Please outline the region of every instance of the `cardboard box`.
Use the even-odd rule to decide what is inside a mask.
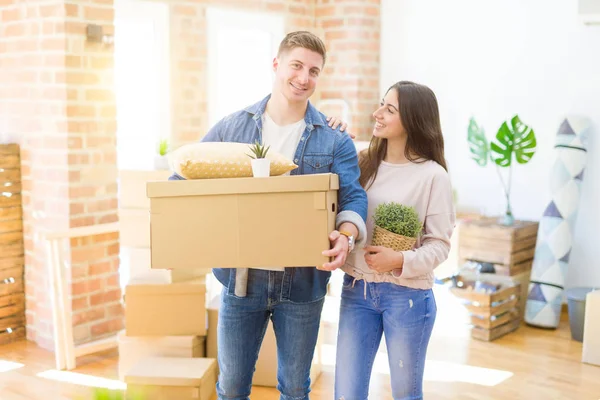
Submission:
[[[173,268],[213,268],[309,266],[321,265],[329,260],[321,254],[330,247],[328,235],[336,226],[338,177],[335,173],[297,176],[282,176],[263,178],[244,178],[151,182],[147,183],[147,193],[150,201],[152,268],[166,269]]]
[[[125,323],[127,336],[206,336],[205,285],[200,283],[174,283],[172,284],[153,284],[127,285],[125,291]]]
[[[119,232],[120,234],[120,242],[122,246],[142,248],[146,248],[150,247],[150,217],[148,209],[118,209],[118,215],[120,226]]]
[[[278,365],[276,340],[271,320],[269,322],[259,354],[253,378],[252,384],[256,386],[277,387],[277,373]],[[213,358],[217,358],[217,335],[218,315],[220,303],[220,297],[218,296],[211,300],[207,308],[208,318],[208,326],[206,342],[206,351],[207,357]],[[316,382],[322,371],[322,340],[321,335],[319,335],[310,374],[311,382],[311,387]]]
[[[119,208],[125,208],[123,209],[134,208],[149,210],[150,206],[150,202],[146,195],[146,186],[147,182],[156,181],[166,181],[172,173],[167,170],[119,170]]]
[[[150,400],[174,399],[181,400],[211,400],[217,391],[215,387],[217,377],[216,360],[208,358],[182,358],[150,357],[140,360],[125,376],[125,381],[127,385],[126,398],[133,400],[139,399]]]
[[[585,311],[584,329],[583,344],[582,361],[586,363],[600,366],[600,290],[596,290],[587,294],[586,298]]]
[[[119,379],[123,381],[125,376],[137,362],[145,358],[154,356],[186,358],[196,358],[205,357],[205,337],[199,336],[171,336],[159,337],[148,336],[138,337],[126,336],[125,330],[121,330],[118,335],[118,342],[119,358],[118,367]]]

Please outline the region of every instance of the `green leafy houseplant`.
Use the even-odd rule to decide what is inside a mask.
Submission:
[[[420,222],[418,214],[414,208],[393,202],[383,203],[377,206],[374,213],[374,219],[375,225],[395,234],[405,236],[411,238],[416,238],[422,230],[422,223]]]
[[[527,164],[536,152],[536,139],[534,131],[528,126],[520,120],[519,116],[515,115],[512,119],[503,122],[497,132],[493,141],[488,144],[483,128],[478,125],[474,118],[471,117],[468,128],[468,140],[471,157],[479,166],[484,167],[488,164],[488,160],[494,163],[506,198],[506,209],[505,214],[500,221],[503,225],[509,226],[514,224],[514,218],[510,201],[510,196],[512,176],[513,158],[520,164]],[[506,182],[499,168],[508,168],[508,177]]]
[[[250,150],[252,151],[253,155],[248,155],[250,158],[255,159],[261,159],[266,158],[266,156],[270,148],[270,146],[265,147],[263,144],[261,144],[257,141],[256,140],[254,144],[249,146]]]

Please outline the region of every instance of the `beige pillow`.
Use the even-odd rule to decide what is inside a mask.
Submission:
[[[253,177],[251,159],[248,154],[252,155],[249,144],[225,142],[200,142],[185,145],[172,152],[169,156],[169,160],[172,170],[186,179],[230,178],[235,177]],[[290,160],[277,152],[269,150],[266,157],[271,160],[270,171],[271,176],[281,175],[299,167]]]

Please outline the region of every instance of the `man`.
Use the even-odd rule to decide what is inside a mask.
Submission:
[[[278,387],[282,400],[308,399],[310,388],[310,370],[319,329],[320,317],[331,271],[343,265],[356,240],[363,242],[366,236],[367,197],[358,180],[360,174],[356,150],[349,136],[328,126],[326,118],[312,106],[309,100],[315,89],[326,59],[326,51],[323,42],[310,32],[302,31],[288,34],[281,43],[273,65],[275,76],[271,94],[256,104],[225,117],[208,132],[202,141],[224,141],[248,143],[257,141],[270,145],[272,150],[287,156],[300,166],[290,174],[334,173],[339,175],[340,185],[338,195],[339,213],[336,220],[336,229],[330,235],[331,249],[323,251],[324,255],[333,257],[332,261],[318,267],[254,269],[248,271],[246,291],[236,291],[236,275],[247,271],[232,269],[214,269],[213,273],[224,286],[221,298],[218,327],[218,359],[220,370],[217,389],[219,399],[248,399],[251,391],[252,378],[259,351],[269,319],[272,320],[278,348]],[[298,232],[298,241],[302,240],[302,233]],[[182,179],[176,175],[170,179]]]

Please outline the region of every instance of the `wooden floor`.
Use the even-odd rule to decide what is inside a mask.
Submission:
[[[544,330],[523,326],[515,332],[493,342],[482,342],[469,339],[466,315],[453,297],[442,290],[436,290],[438,317],[429,349],[424,388],[426,399],[511,399],[553,399],[600,400],[600,367],[580,363],[582,344],[571,339],[566,315],[558,330]],[[78,368],[71,372],[55,372],[53,354],[40,348],[32,343],[24,341],[0,347],[0,400],[40,399],[49,400],[91,399],[92,386],[118,387],[123,384],[117,380],[117,351],[111,351],[78,359]],[[329,400],[333,398],[333,365],[335,344],[325,339],[325,371],[314,385],[311,400]],[[381,348],[375,363],[370,399],[391,399],[388,368],[385,348]],[[254,387],[251,400],[276,400],[280,397],[275,389]],[[331,317],[328,338],[335,337],[335,303],[326,318]]]

